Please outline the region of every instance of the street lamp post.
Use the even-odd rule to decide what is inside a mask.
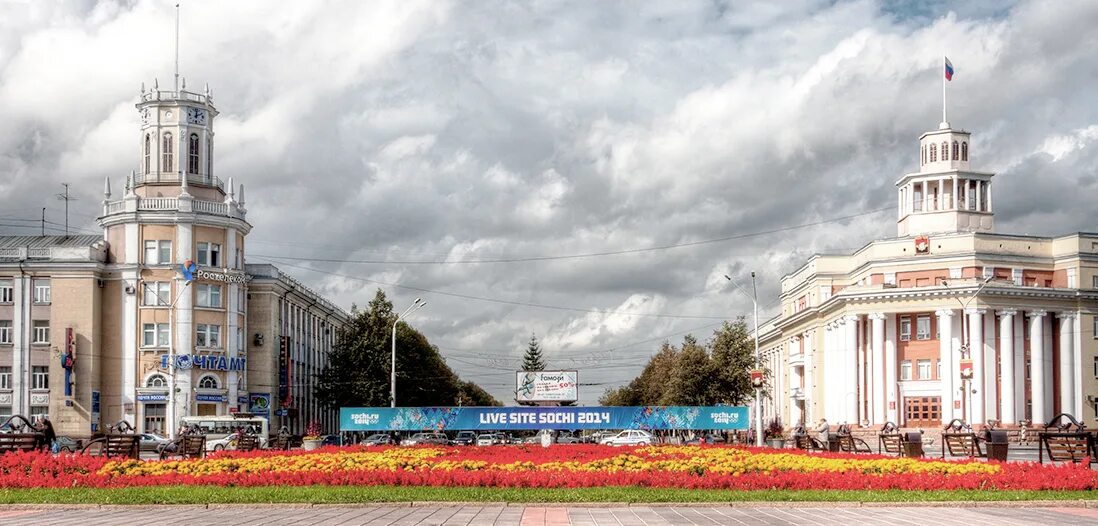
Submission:
[[[750,297],[753,303],[754,331],[755,361],[755,369],[761,369],[761,356],[759,348],[759,334],[758,311],[756,276],[755,272],[751,272],[752,284],[752,294],[748,295],[746,291],[728,275],[724,277],[732,283],[742,292]],[[756,446],[763,446],[763,429],[761,399],[761,387],[755,387],[755,401],[754,405],[755,421],[755,438]]]
[[[994,276],[988,276],[982,280],[980,285],[966,301],[962,301],[960,297],[955,298],[961,305],[962,334],[961,359],[971,360],[972,344],[970,340],[970,330],[968,326],[968,317],[966,311],[969,305],[978,295],[987,284],[992,280]],[[971,426],[973,422],[968,422],[971,412],[971,395],[969,385],[971,378],[961,378],[962,383],[963,407],[964,420]],[[948,280],[943,280],[941,284],[948,289],[953,290],[950,286]]]
[[[417,298],[414,303],[397,316],[393,324],[391,344],[391,391],[390,395],[391,403],[391,408],[396,408],[396,329],[399,322],[408,316],[426,305],[428,303]]]

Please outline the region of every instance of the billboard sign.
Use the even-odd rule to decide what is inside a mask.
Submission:
[[[340,408],[340,431],[444,431],[461,430],[488,431],[553,429],[558,430],[613,429],[678,430],[747,430],[750,423],[747,406],[651,406],[607,407],[596,406],[592,407],[419,407],[397,408]]]
[[[573,402],[578,400],[578,371],[517,371],[516,402]]]

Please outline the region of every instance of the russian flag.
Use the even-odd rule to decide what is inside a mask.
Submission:
[[[944,73],[946,81],[951,81],[954,73],[954,69],[951,63],[947,57],[945,57],[944,68]]]

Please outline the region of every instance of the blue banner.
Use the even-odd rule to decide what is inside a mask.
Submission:
[[[729,406],[712,407],[686,406],[597,407],[420,407],[398,408],[340,408],[340,431],[432,431],[477,430],[489,431],[528,430],[640,429],[653,430],[746,430],[750,425],[747,407]]]

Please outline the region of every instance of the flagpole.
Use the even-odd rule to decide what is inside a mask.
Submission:
[[[945,73],[946,69],[946,58],[943,54],[943,60],[942,67],[940,73],[942,81],[943,111],[942,124],[944,128],[948,123],[947,117],[946,102],[946,77]]]

